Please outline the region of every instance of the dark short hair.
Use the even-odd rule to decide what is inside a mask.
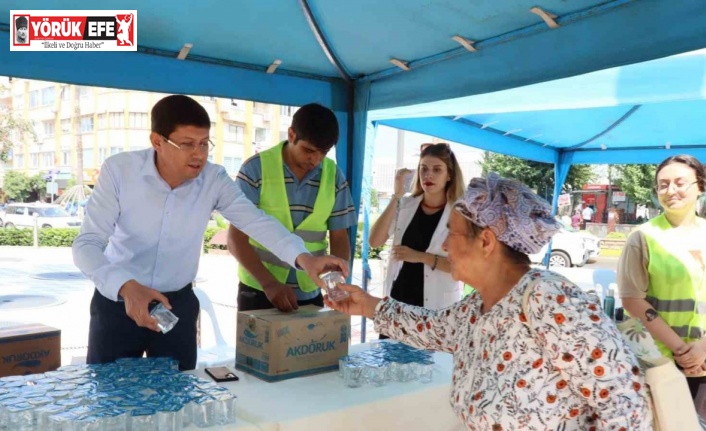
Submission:
[[[207,111],[196,101],[188,96],[180,95],[170,95],[157,102],[153,107],[151,113],[151,131],[167,137],[179,126],[192,126],[209,129],[211,124]]]
[[[667,166],[676,163],[684,164],[694,170],[699,189],[702,193],[706,191],[706,174],[704,166],[700,161],[691,155],[683,154],[672,156],[664,160],[657,168],[655,174],[655,184],[657,184],[657,177],[660,171]]]
[[[296,141],[301,140],[307,141],[321,151],[327,151],[337,144],[339,136],[339,127],[338,122],[332,110],[316,103],[312,103],[303,106],[294,114],[291,126],[296,136]]]

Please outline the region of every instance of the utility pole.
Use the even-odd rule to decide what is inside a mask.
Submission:
[[[609,214],[611,210],[613,205],[613,201],[612,198],[613,192],[612,187],[613,189],[612,170],[612,165],[608,163],[608,191],[607,200],[608,200],[606,209],[608,214]],[[609,215],[606,216],[609,217]]]
[[[396,167],[396,171],[404,167],[404,130],[398,129],[397,132],[397,146]]]
[[[84,186],[83,163],[83,150],[81,128],[81,118],[80,95],[80,86],[73,86],[74,98],[74,129],[76,140],[76,161],[77,159],[76,168],[77,172],[76,179],[76,186]]]

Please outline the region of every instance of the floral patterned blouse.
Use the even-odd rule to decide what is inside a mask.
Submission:
[[[454,354],[453,384],[450,401],[453,409],[469,430],[507,431],[512,430],[559,430],[563,431],[624,430],[652,430],[652,415],[649,409],[641,371],[634,356],[622,339],[619,331],[594,300],[567,279],[549,271],[533,269],[523,276],[517,285],[485,314],[481,314],[482,298],[475,292],[447,309],[434,311],[412,306],[387,298],[379,303],[374,318],[377,331],[416,347],[444,351]],[[523,312],[522,302],[526,288],[532,289],[526,305],[527,315]]]

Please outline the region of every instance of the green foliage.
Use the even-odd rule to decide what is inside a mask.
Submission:
[[[23,172],[7,171],[4,177],[4,191],[8,199],[11,199],[17,201],[24,201],[28,198],[30,193],[29,184],[29,179]]]
[[[619,165],[614,167],[618,174],[615,182],[625,194],[638,204],[644,204],[649,206],[653,206],[653,193],[654,181],[656,170],[656,165],[644,164],[640,165]]]
[[[33,245],[33,233],[31,229],[0,229],[0,246],[29,246]]]
[[[43,196],[46,189],[46,183],[44,179],[44,173],[39,173],[31,177],[21,172],[11,171],[6,171],[4,179],[4,191],[8,199],[20,202],[25,202],[34,194],[37,196]]]
[[[377,209],[379,206],[379,202],[378,193],[376,189],[371,188],[371,200],[370,207],[373,208]]]
[[[70,247],[79,232],[79,229],[73,228],[49,228],[45,229],[40,229],[38,233],[39,246],[58,247]],[[33,229],[0,229],[0,245],[5,246],[33,246]]]
[[[210,227],[206,229],[204,236],[204,243],[203,245],[204,249],[204,253],[208,253],[210,249],[211,250],[227,250],[227,246],[223,245],[215,245],[209,244],[214,235],[219,231],[224,230],[218,227]]]
[[[623,240],[627,238],[627,237],[624,233],[618,232],[611,232],[606,235],[605,239],[619,240]]]
[[[14,145],[14,141],[22,139],[27,140],[31,137],[32,141],[36,141],[36,135],[31,122],[18,115],[9,107],[0,105],[0,160],[3,162],[7,161],[10,153]],[[10,90],[4,86],[0,86],[0,95],[3,95]]]
[[[38,237],[40,246],[55,247],[70,247],[79,232],[79,229],[73,228],[47,228],[45,229],[40,229]],[[33,229],[3,229],[0,229],[0,246],[33,246]],[[215,228],[208,228],[204,235],[204,253],[211,249],[218,249],[225,250],[226,246],[210,245],[209,243],[213,236],[221,229]]]
[[[40,246],[59,247],[70,247],[80,230],[76,228],[48,228],[39,230],[39,242]],[[31,231],[31,229],[25,229],[23,230]]]
[[[35,193],[37,199],[39,199],[46,194],[46,182],[44,178],[45,174],[44,172],[41,172],[29,178],[29,187],[31,191],[30,193]]]
[[[495,172],[504,177],[513,178],[522,182],[532,189],[537,190],[542,194],[547,190],[551,195],[554,185],[554,164],[531,161],[518,158],[489,152],[485,152],[483,159],[480,163],[482,168],[482,172],[484,176],[491,172]],[[586,184],[591,182],[594,178],[593,170],[590,165],[573,165],[570,169],[564,187],[569,184],[573,190],[579,190]]]
[[[356,245],[355,249],[354,258],[362,258],[362,240],[363,226],[363,222],[359,222],[356,237]],[[368,259],[381,259],[380,253],[388,248],[386,245],[381,246],[383,247],[369,248]]]

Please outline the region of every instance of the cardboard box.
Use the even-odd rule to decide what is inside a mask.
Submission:
[[[59,329],[39,324],[19,324],[15,325],[0,325],[0,377],[41,373],[58,369],[61,364],[61,333]]]
[[[296,312],[284,313],[274,309],[239,312],[237,322],[236,369],[247,372],[268,382],[273,382],[323,372],[337,370],[339,358],[348,354],[348,348],[350,333],[350,317],[336,311],[310,305],[299,308]]]

